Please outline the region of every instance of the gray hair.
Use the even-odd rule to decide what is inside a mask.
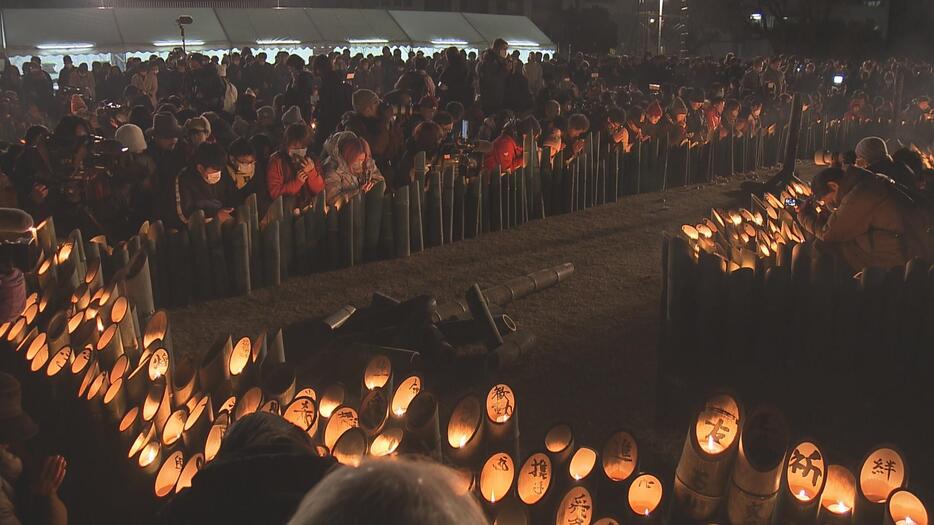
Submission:
[[[455,491],[456,483],[453,471],[439,464],[426,461],[398,458],[394,459],[368,459],[356,468],[344,466],[337,469],[327,476],[306,495],[288,525],[313,525],[326,524],[359,525],[377,523],[388,525],[488,525],[487,521],[475,499],[468,495],[458,495]]]

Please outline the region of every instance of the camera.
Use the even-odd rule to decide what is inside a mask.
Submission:
[[[786,207],[795,207],[799,206],[802,202],[801,200],[794,198],[789,198],[791,197],[784,199],[784,203]]]

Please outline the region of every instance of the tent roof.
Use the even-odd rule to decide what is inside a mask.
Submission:
[[[181,40],[176,20],[179,15],[191,15],[195,22],[185,27],[186,39],[193,49],[221,49],[282,43],[279,47],[344,46],[356,44],[381,45],[433,45],[441,47],[448,41],[484,48],[499,36],[515,42],[534,42],[547,49],[555,46],[527,17],[444,12],[398,11],[371,9],[307,8],[264,9],[204,8],[64,8],[59,9],[1,9],[3,46],[8,55],[152,51],[171,48]],[[67,48],[67,44],[85,44]],[[57,49],[42,49],[50,45]]]

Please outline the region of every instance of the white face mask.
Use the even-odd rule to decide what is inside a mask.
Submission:
[[[295,157],[304,157],[306,156],[307,148],[296,148],[294,149],[289,149],[289,155]]]
[[[210,171],[205,173],[203,177],[206,182],[211,185],[217,184],[221,180],[222,172],[218,170],[216,171]]]

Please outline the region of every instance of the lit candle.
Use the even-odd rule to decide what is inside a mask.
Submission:
[[[806,493],[804,489],[802,489],[794,496],[801,501],[802,501],[806,502],[811,500],[811,497]]]
[[[901,520],[897,521],[895,525],[916,525],[916,523],[910,516],[906,516],[904,520]]]
[[[846,504],[841,501],[832,504],[827,507],[830,511],[836,514],[844,514],[848,513],[851,509]]]
[[[718,454],[724,450],[724,447],[719,443],[714,440],[713,435],[709,435],[707,441],[701,445],[703,449],[710,454]]]

